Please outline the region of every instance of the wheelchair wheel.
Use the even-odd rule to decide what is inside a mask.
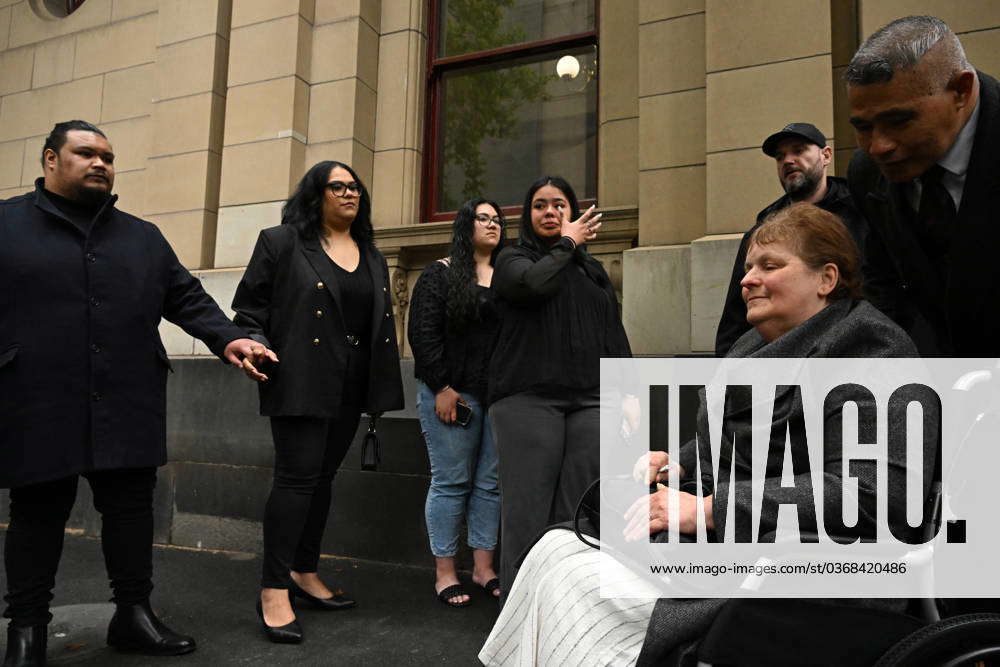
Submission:
[[[901,640],[876,662],[875,667],[971,667],[976,666],[991,667],[1000,666],[1000,613],[978,613],[958,616],[942,620],[924,627]]]

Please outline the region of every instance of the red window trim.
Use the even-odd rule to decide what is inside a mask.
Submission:
[[[469,66],[490,64],[590,45],[597,45],[599,41],[600,10],[601,0],[595,0],[595,30],[559,37],[505,46],[485,51],[446,57],[438,57],[439,24],[441,0],[430,0],[426,80],[427,106],[424,130],[424,145],[425,153],[422,161],[421,218],[420,222],[440,222],[453,220],[457,211],[434,211],[438,193],[438,183],[435,175],[440,159],[437,142],[441,118],[439,91],[441,75],[445,72]],[[508,225],[520,218],[522,205],[502,206]],[[579,202],[581,210],[595,203],[595,199],[586,199]],[[597,98],[600,107],[600,96],[598,87]],[[599,86],[599,80],[594,83]]]

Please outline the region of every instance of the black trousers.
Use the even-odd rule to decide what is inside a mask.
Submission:
[[[505,598],[513,583],[518,558],[544,528],[552,524],[572,520],[578,502],[590,483],[598,477],[600,468],[600,396],[595,388],[592,392],[569,393],[559,396],[526,392],[504,398],[492,404],[489,411],[498,452],[501,501],[501,543],[500,566],[501,592]]]
[[[49,608],[64,540],[64,528],[76,499],[78,475],[63,479],[13,488],[10,492],[10,521],[5,540],[5,561],[8,591],[5,597],[8,606],[4,614],[14,626],[23,627],[48,624],[52,618]],[[153,495],[156,479],[156,468],[140,468],[89,472],[84,474],[91,486],[95,507],[102,515],[102,548],[115,602],[119,604],[136,604],[147,600],[152,590]]]
[[[271,426],[275,449],[275,460],[273,486],[266,505],[263,525],[264,539],[264,559],[261,586],[268,588],[288,589],[291,584],[290,571],[310,573],[317,571],[322,539],[330,508],[333,479],[351,444],[360,419],[360,410],[343,407],[338,419],[306,417],[271,417]]]

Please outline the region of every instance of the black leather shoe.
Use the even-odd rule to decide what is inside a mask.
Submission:
[[[47,633],[47,625],[20,627],[8,626],[7,637],[7,647],[3,667],[45,667],[46,663]]]
[[[297,585],[293,580],[290,587],[290,592],[295,596],[307,601],[317,608],[323,610],[332,611],[348,609],[356,606],[356,601],[348,597],[341,594],[335,594],[330,598],[318,598],[310,594]]]
[[[107,637],[108,645],[123,651],[161,656],[186,654],[195,650],[196,646],[194,639],[174,632],[158,619],[147,602],[129,605],[118,605],[109,625]]]
[[[258,595],[256,606],[257,613],[266,634],[270,641],[274,643],[293,644],[301,643],[303,639],[303,631],[297,619],[283,626],[268,626],[265,620],[262,609],[262,603]]]

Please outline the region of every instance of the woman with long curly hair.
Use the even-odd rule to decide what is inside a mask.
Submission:
[[[582,214],[570,183],[555,175],[538,179],[527,191],[523,206],[518,244],[504,249],[497,260],[494,284],[501,307],[501,330],[491,364],[489,393],[490,413],[498,448],[502,501],[501,591],[510,591],[518,557],[547,525],[572,519],[578,500],[599,473],[600,358],[632,356],[620,316],[616,293],[602,264],[586,252],[585,244],[596,240],[601,217],[592,207]]]
[[[411,304],[408,334],[415,362],[417,385],[417,409],[431,464],[431,482],[424,508],[431,549],[436,559],[436,596],[444,603],[457,607],[469,605],[472,600],[457,578],[455,561],[462,518],[466,518],[469,545],[474,553],[473,581],[495,597],[500,586],[492,564],[499,522],[499,499],[496,452],[486,408],[487,372],[499,328],[491,285],[494,261],[503,244],[504,220],[499,204],[482,198],[466,201],[456,216],[449,256],[427,266],[415,285]]]
[[[274,479],[263,522],[264,562],[258,610],[266,635],[274,642],[298,643],[303,635],[290,602],[293,595],[327,611],[352,607],[355,601],[332,590],[317,575],[320,547],[330,508],[332,480],[354,437],[362,411],[372,414],[403,408],[398,351],[388,289],[389,277],[386,260],[374,247],[369,193],[354,170],[342,162],[324,161],[309,169],[282,210],[282,224],[262,231],[234,299],[235,321],[255,339],[275,351],[281,363],[266,368],[268,379],[260,384],[260,413],[270,417],[275,449]]]

